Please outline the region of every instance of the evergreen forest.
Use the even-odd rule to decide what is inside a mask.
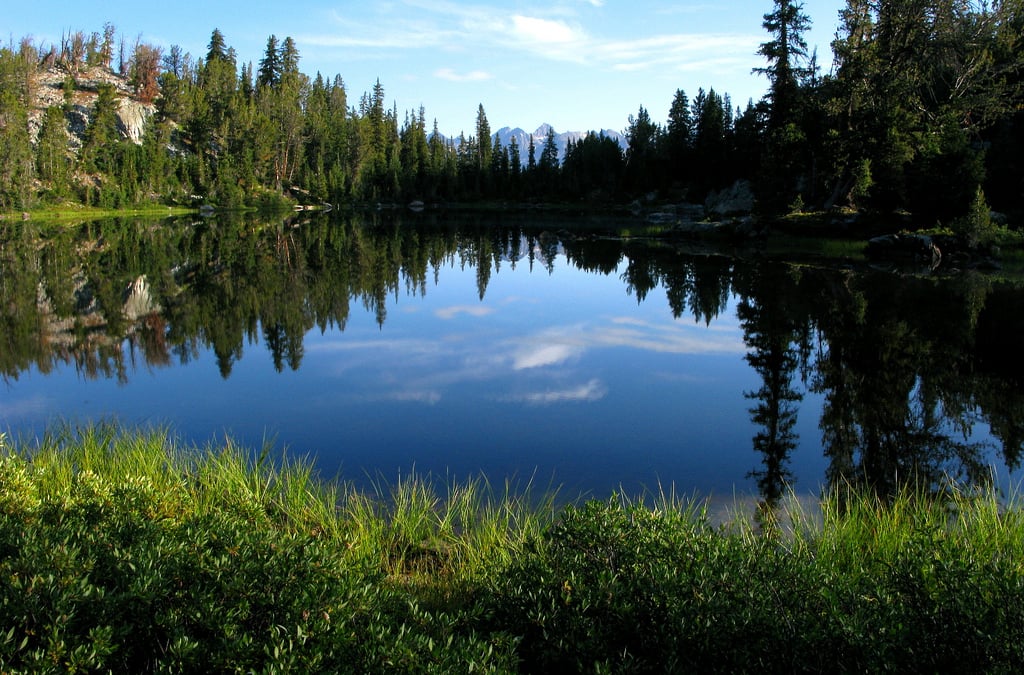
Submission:
[[[299,45],[271,34],[258,61],[242,61],[224,34],[214,28],[205,55],[123,39],[109,22],[98,32],[67,32],[58,44],[40,44],[27,37],[0,49],[0,211],[29,210],[67,202],[113,208],[155,203],[226,208],[311,204],[564,202],[595,205],[624,204],[643,195],[701,203],[709,192],[749,180],[759,213],[768,217],[798,210],[848,210],[883,214],[908,212],[921,228],[950,223],[981,206],[1016,215],[1024,201],[1024,0],[849,0],[837,17],[832,64],[822,65],[804,38],[812,20],[795,0],[773,0],[762,20],[766,38],[759,48],[768,93],[741,106],[713,87],[669,92],[666,121],[642,106],[626,121],[625,147],[601,133],[571,143],[562,158],[555,147],[553,129],[539,147],[504,146],[491,129],[483,104],[478,105],[475,134],[445,139],[424,109],[403,111],[388,103],[382,83],[355,97],[341,75],[303,74]],[[117,113],[126,99],[142,107],[146,126],[137,137],[127,134]]]

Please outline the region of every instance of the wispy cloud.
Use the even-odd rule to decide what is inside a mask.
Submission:
[[[39,416],[47,412],[51,406],[51,400],[41,395],[37,395],[26,399],[11,401],[0,403],[0,417],[10,420],[18,418],[32,417]]]
[[[597,379],[592,379],[588,382],[575,387],[509,396],[507,400],[524,402],[535,405],[541,405],[570,402],[591,402],[599,400],[605,397],[608,389]]]
[[[493,75],[485,71],[480,70],[476,70],[465,73],[459,73],[450,68],[443,68],[435,71],[434,76],[440,79],[458,83],[471,82],[479,82],[493,79]]]
[[[413,390],[411,391],[400,391],[392,392],[381,397],[383,399],[404,402],[424,403],[428,405],[435,405],[441,400],[442,396],[440,392],[433,390]]]
[[[755,35],[733,34],[669,34],[628,41],[609,41],[594,46],[595,58],[616,70],[627,72],[664,68],[686,69],[693,64],[700,64],[705,68],[709,65],[736,65],[749,61],[749,55],[756,50],[761,38]]]
[[[495,311],[493,308],[480,305],[457,305],[438,309],[434,313],[439,318],[447,320],[452,319],[461,314],[464,314],[475,317],[482,317],[490,315]]]
[[[584,28],[587,10],[562,3],[542,11],[510,13],[502,7],[479,4],[465,4],[441,0],[406,0],[377,6],[374,19],[354,20],[339,12],[334,13],[330,32],[302,36],[301,42],[321,47],[356,48],[362,53],[391,54],[398,50],[430,49],[460,52],[485,48],[489,54],[499,49],[553,61],[585,63],[590,66],[628,72],[668,68],[680,70],[691,69],[691,65],[744,67],[763,39],[763,35],[734,33],[670,32],[633,40],[609,39]],[[437,78],[458,82],[477,82],[498,78],[483,70],[463,72],[449,66],[433,72]],[[722,8],[703,5],[683,8],[687,13]],[[578,0],[597,9],[603,6],[602,0]]]
[[[546,358],[552,363],[558,363],[592,348],[622,347],[662,353],[691,354],[742,354],[747,352],[741,335],[737,329],[715,330],[675,323],[669,324],[654,323],[632,318],[613,317],[603,322],[592,325],[580,325],[553,327],[529,338],[517,349],[515,363],[540,363]]]
[[[739,326],[723,326],[718,329],[678,322],[649,321],[635,316],[613,316],[554,326],[531,333],[490,338],[492,332],[460,331],[432,337],[384,340],[342,338],[311,345],[306,354],[321,361],[320,369],[327,377],[345,378],[358,369],[357,390],[347,390],[349,395],[364,401],[403,401],[434,405],[476,383],[496,383],[488,387],[514,392],[498,401],[551,405],[563,402],[597,400],[606,396],[608,388],[600,378],[600,360],[583,358],[591,351],[628,349],[671,354],[745,354],[746,349]],[[435,310],[437,317],[450,318],[465,314],[484,316],[492,310],[479,305],[455,305]],[[584,384],[568,387],[565,382],[583,378]]]
[[[579,355],[583,350],[583,346],[564,343],[553,343],[541,342],[537,344],[527,344],[518,349],[513,357],[513,369],[517,371],[557,365],[561,364]]]

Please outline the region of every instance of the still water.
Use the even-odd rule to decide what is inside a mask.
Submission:
[[[693,242],[622,235],[621,223],[530,217],[355,214],[266,222],[232,219],[95,223],[70,229],[11,223],[0,236],[3,305],[0,309],[0,425],[12,438],[37,438],[60,423],[115,420],[129,427],[166,426],[188,445],[232,440],[257,449],[269,441],[290,453],[314,458],[322,475],[356,481],[393,480],[412,471],[455,479],[484,474],[495,484],[508,479],[595,496],[672,487],[679,493],[731,499],[749,495],[772,501],[789,486],[812,493],[837,482],[865,482],[885,491],[904,480],[1014,483],[1024,436],[1023,290],[1012,283],[974,273],[937,276],[770,259],[754,251],[697,249]]]

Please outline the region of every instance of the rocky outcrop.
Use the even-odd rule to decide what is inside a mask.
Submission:
[[[933,269],[939,266],[942,260],[942,253],[930,236],[913,234],[891,234],[873,238],[867,243],[866,253],[870,259],[908,264],[923,265]]]
[[[755,199],[751,183],[745,180],[736,182],[729,188],[709,194],[705,202],[705,210],[710,217],[724,218],[741,215],[747,215],[753,212],[755,204]]]
[[[144,103],[135,98],[129,81],[106,68],[96,67],[85,69],[73,76],[59,66],[54,65],[35,76],[33,84],[34,102],[29,115],[29,128],[32,141],[37,140],[45,110],[51,106],[65,107],[65,117],[68,125],[69,147],[74,150],[81,147],[85,131],[90,121],[100,83],[113,85],[118,100],[117,125],[122,137],[130,140],[137,144],[141,143],[146,123],[157,110],[152,103]],[[74,87],[70,100],[65,100],[65,82],[69,77],[73,77]]]
[[[119,102],[120,106],[117,114],[119,130],[123,136],[136,144],[141,144],[146,124],[155,111],[155,106],[148,104],[144,104],[135,100],[123,98]]]

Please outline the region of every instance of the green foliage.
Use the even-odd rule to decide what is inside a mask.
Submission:
[[[116,113],[117,107],[116,92],[112,84],[103,82],[98,87],[98,95],[93,108],[91,121],[86,129],[83,141],[82,154],[83,162],[88,170],[112,173],[116,170],[116,154],[119,141]]]
[[[851,200],[856,204],[868,198],[874,183],[871,170],[871,160],[866,158],[860,161],[853,171],[852,184],[850,191]]]
[[[826,83],[824,107],[831,115],[830,127],[840,141],[831,148],[837,167],[835,194],[847,193],[863,160],[870,160],[875,185],[868,205],[881,209],[908,208],[924,223],[964,214],[984,173],[978,143],[998,126],[1007,139],[1018,122],[1013,111],[1020,103],[1021,50],[1011,55],[1005,48],[1007,37],[1017,44],[1022,36],[1019,3],[961,3],[909,0],[881,4],[850,0],[840,15],[841,23],[833,49],[838,57],[835,78]]]
[[[358,528],[339,518],[334,506],[339,495],[316,481],[307,465],[254,462],[234,446],[198,454],[176,451],[161,433],[122,436],[111,427],[94,428],[52,437],[31,453],[16,453],[5,447],[0,462],[0,569],[6,582],[0,589],[0,661],[17,671],[47,672],[57,666],[76,672],[299,670],[303,672],[452,672],[474,664],[479,670],[508,670],[510,641],[493,642],[468,629],[460,615],[422,610],[415,599],[386,581],[380,563],[352,553]]]
[[[13,93],[0,91],[0,209],[27,208],[31,202],[31,181],[33,177],[33,161],[28,132],[27,108]]]
[[[34,174],[34,164],[29,134],[27,93],[29,76],[20,57],[5,47],[0,52],[0,209],[27,208],[32,202],[31,184]]]
[[[954,232],[964,239],[968,246],[973,248],[990,245],[995,239],[999,229],[992,220],[990,208],[981,187],[978,187],[966,215],[954,221],[953,226]]]
[[[775,0],[773,11],[764,15],[763,27],[773,39],[761,44],[758,52],[768,63],[767,67],[754,69],[756,73],[766,75],[770,83],[770,106],[769,122],[772,129],[781,128],[796,121],[797,101],[803,80],[814,73],[807,65],[807,46],[804,34],[811,26],[810,18],[804,12],[802,3],[791,0]]]
[[[266,190],[278,193],[281,203],[403,202],[411,200],[594,199],[598,202],[660,192],[700,203],[707,194],[743,179],[752,180],[762,214],[783,215],[798,196],[811,208],[839,206],[911,211],[921,226],[964,215],[982,180],[997,209],[1006,210],[1019,204],[1018,159],[1024,123],[1020,111],[1024,63],[1019,3],[952,3],[947,0],[904,0],[883,4],[849,0],[840,15],[832,74],[823,78],[803,36],[811,25],[801,3],[777,0],[762,20],[769,38],[758,48],[769,83],[769,95],[739,111],[727,95],[701,89],[693,99],[677,88],[663,126],[642,107],[628,121],[625,155],[619,160],[609,148],[589,147],[560,162],[551,138],[539,149],[495,144],[483,104],[478,105],[475,134],[455,141],[427,132],[425,110],[408,113],[402,126],[397,107],[389,109],[379,81],[351,107],[343,79],[301,74],[299,49],[293,39],[270,36],[258,68],[242,63],[218,28],[212,31],[205,59],[196,62],[173,46],[159,74],[160,50],[138,41],[126,67],[138,98],[157,104],[157,122],[146,131],[142,156],[124,150],[114,120],[115,92],[101,84],[80,155],[60,167],[56,117],[46,122],[37,145],[29,144],[27,118],[35,70],[48,62],[26,38],[19,53],[3,49],[0,110],[0,206],[11,210],[35,203],[37,192],[54,201],[74,196],[89,204],[117,207],[157,200],[180,202],[198,194],[199,201],[233,209],[265,200]],[[52,60],[66,68],[64,113],[70,112],[76,80],[85,67],[110,65],[115,34],[108,23],[101,34],[70,33]]]
[[[514,485],[497,494],[485,482],[451,483],[442,497],[429,480],[414,477],[368,494],[319,481],[311,464],[250,453],[231,444],[206,450],[178,448],[161,432],[123,433],[111,425],[51,433],[34,449],[13,447],[0,435],[0,663],[13,672],[267,671],[337,672],[636,672],[1007,671],[1024,658],[1024,518],[1019,505],[990,495],[947,492],[937,497],[905,492],[885,503],[870,495],[835,492],[816,507],[790,500],[755,526],[743,519],[713,527],[700,506],[662,495],[651,504],[618,498],[568,506],[558,513]]]
[[[526,672],[738,672],[749,671],[792,672],[968,669],[1003,670],[1020,658],[1020,566],[1014,559],[1022,534],[1020,518],[1002,516],[991,498],[956,497],[949,507],[907,496],[886,508],[865,497],[842,515],[837,510],[838,498],[825,502],[825,522],[819,527],[797,507],[788,514],[794,524],[788,533],[768,537],[739,524],[735,529],[718,530],[678,509],[650,509],[613,500],[568,510],[533,548],[490,586],[487,605],[494,625],[522,636],[519,650]]]

